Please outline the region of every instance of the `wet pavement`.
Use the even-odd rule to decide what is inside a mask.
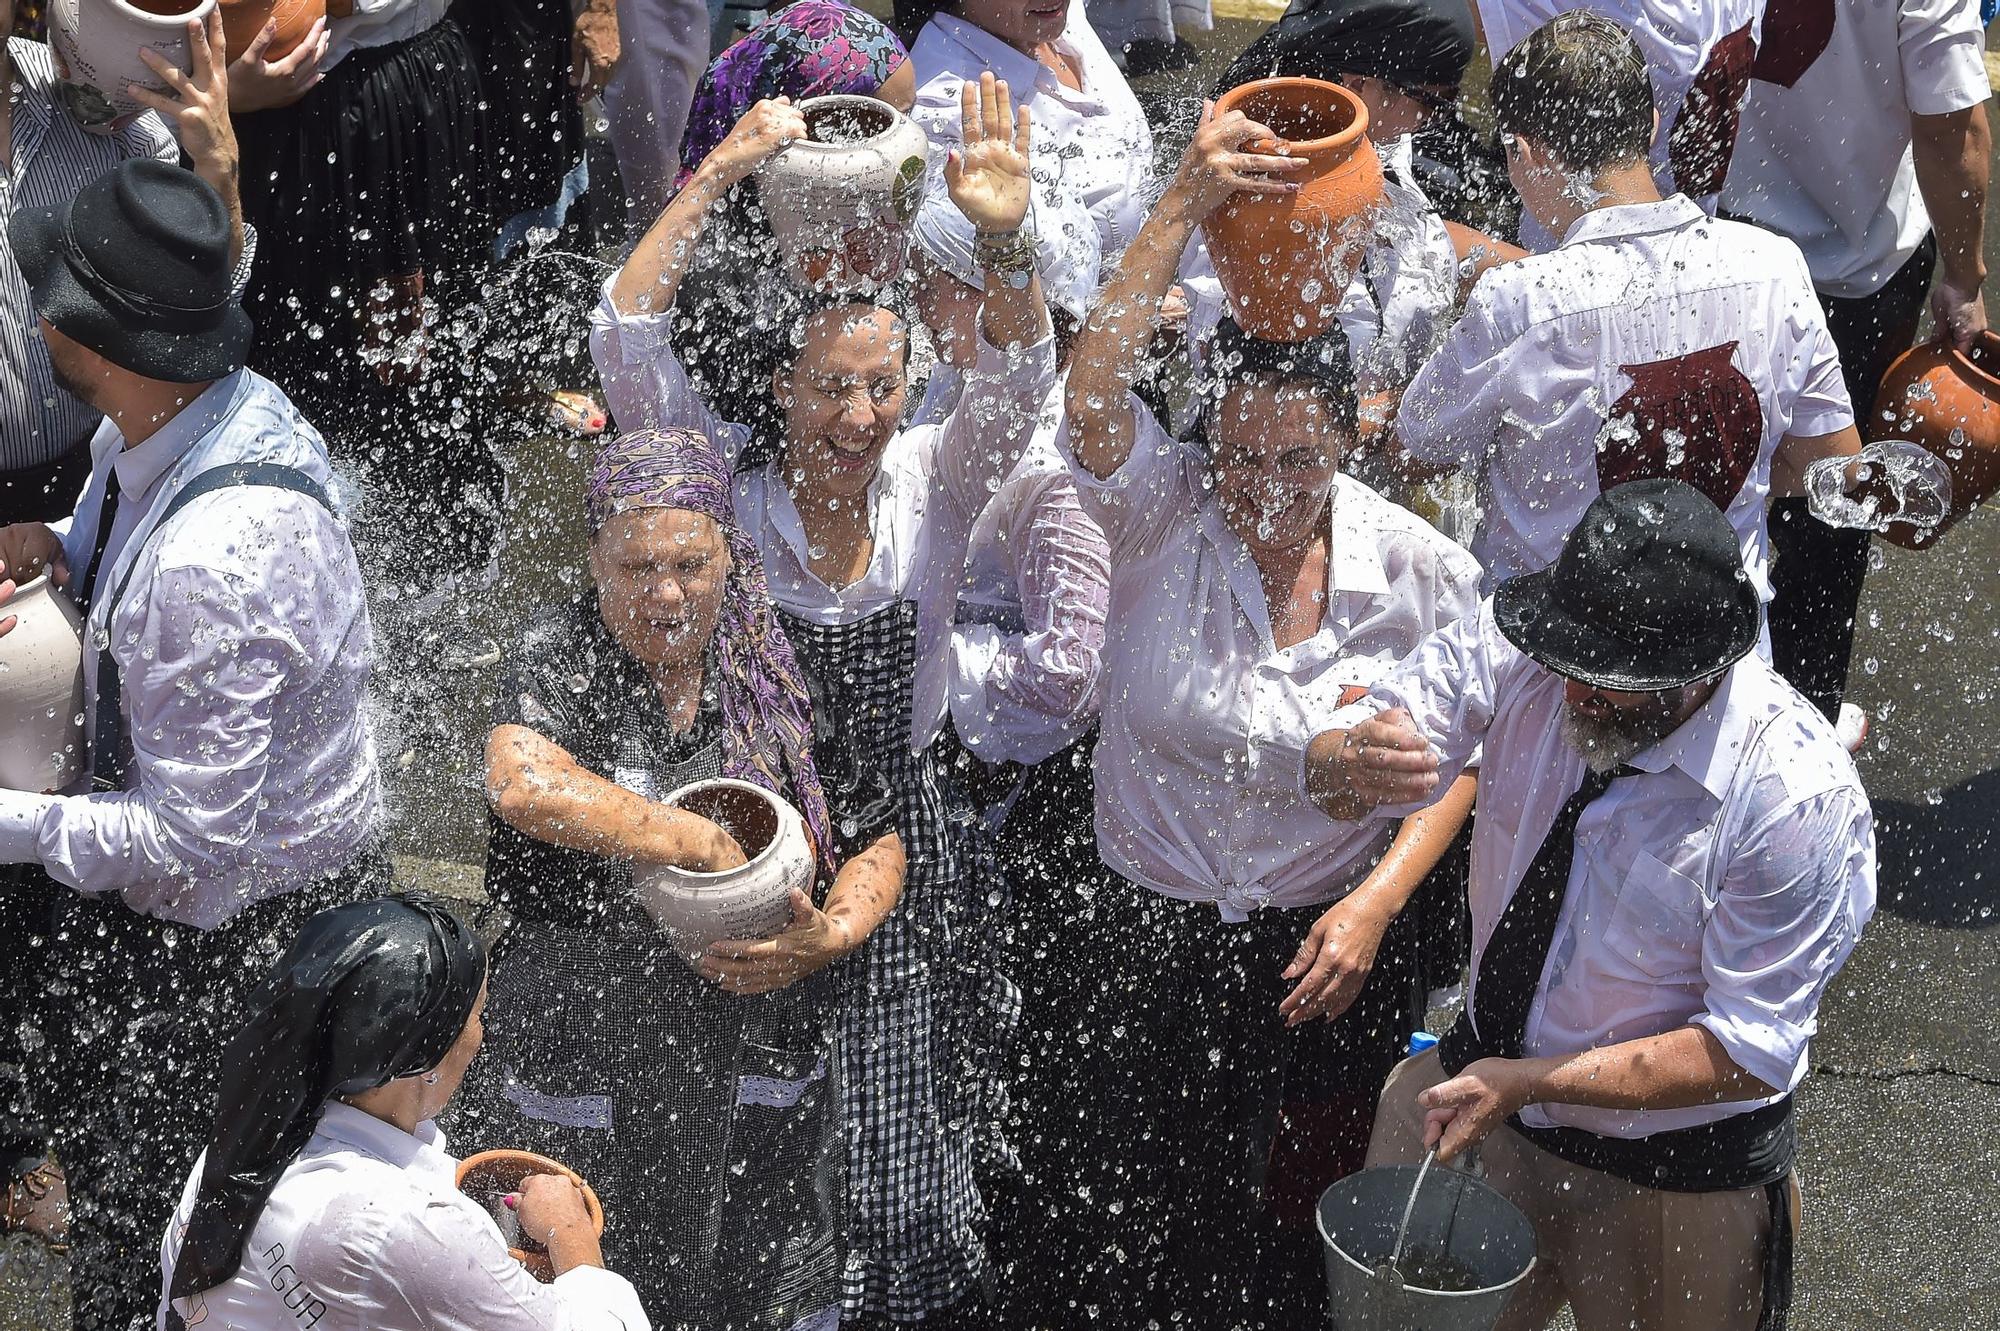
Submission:
[[[1877,810],[1881,908],[1852,959],[1825,997],[1812,1079],[1801,1096],[1804,1223],[1799,1237],[1795,1331],[1971,1331],[2000,1324],[2000,1248],[1990,1218],[2000,1214],[2000,1152],[1991,1139],[2000,1110],[2000,710],[2000,507],[1969,517],[1932,551],[1912,554],[1881,545],[1864,597],[1851,698],[1869,710],[1875,725],[1859,765]],[[543,439],[512,450],[508,541],[495,588],[479,596],[434,651],[398,662],[426,679],[419,711],[439,724],[415,742],[385,746],[395,814],[395,846],[410,877],[460,894],[476,890],[485,819],[476,766],[495,670],[460,662],[481,657],[486,639],[504,646],[531,607],[575,582],[582,547],[577,497],[586,444]],[[0,1331],[51,1331],[62,1326],[59,1270],[13,1243],[0,1248]],[[1141,94],[1184,100],[1258,27],[1226,18],[1202,45],[1212,52],[1194,76]],[[2000,215],[1989,217],[1988,266],[2000,273]]]

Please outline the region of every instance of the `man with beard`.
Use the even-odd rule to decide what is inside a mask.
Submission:
[[[1509,1305],[1502,1328],[1542,1327],[1567,1302],[1581,1331],[1638,1325],[1706,1331],[1780,1324],[1790,1294],[1795,1092],[1804,1078],[1820,995],[1851,951],[1876,901],[1871,811],[1852,763],[1825,718],[1755,654],[1760,608],[1729,524],[1712,503],[1678,480],[1643,480],[1615,487],[1592,503],[1553,568],[1507,581],[1477,615],[1438,632],[1311,743],[1304,768],[1307,791],[1333,817],[1401,818],[1442,793],[1477,752],[1481,768],[1469,889],[1475,957],[1466,1010],[1436,1049],[1402,1062],[1384,1086],[1369,1163],[1416,1161],[1433,1145],[1447,1162],[1478,1146],[1488,1180],[1534,1221],[1540,1259]]]
[[[241,996],[308,913],[364,887],[377,868],[378,779],[364,711],[372,641],[353,549],[327,492],[333,480],[321,438],[273,384],[241,367],[253,331],[231,288],[232,219],[222,197],[193,173],[146,158],[120,164],[59,205],[16,208],[7,231],[58,380],[104,419],[90,442],[91,475],[64,534],[38,522],[0,527],[0,636],[13,631],[15,585],[48,571],[86,613],[83,689],[87,778],[60,792],[0,790],[0,867],[54,903],[47,947],[58,978],[34,1070],[74,1205],[72,1283],[77,1331],[126,1327],[154,1310],[159,1240],[174,1198],[161,1186],[194,1162],[215,1090],[213,1048],[236,1023]]]

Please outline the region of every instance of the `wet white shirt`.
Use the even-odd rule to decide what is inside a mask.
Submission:
[[[1089,265],[1105,274],[1142,226],[1152,197],[1154,143],[1146,117],[1123,75],[1084,16],[1081,0],[1071,0],[1067,25],[1055,46],[1080,69],[1082,89],[1069,89],[1052,70],[975,25],[944,12],[929,20],[910,52],[919,87],[912,115],[934,143],[932,188],[940,189],[944,150],[961,142],[961,86],[988,70],[1008,83],[1016,106],[1029,106],[1033,123],[1031,163],[1037,183],[1034,222],[1045,243],[1054,227],[1068,246],[1097,242],[1102,263]],[[1079,206],[1095,229],[1093,237],[1079,224]]]
[[[241,462],[285,463],[327,487],[333,479],[323,441],[274,384],[245,369],[218,380],[151,437],[131,449],[108,419],[91,441],[94,470],[64,539],[66,562],[80,580],[93,550],[107,482],[119,485],[120,503],[86,632],[88,644],[107,631],[118,670],[134,756],[125,792],[47,795],[0,791],[0,863],[39,862],[59,881],[89,893],[121,892],[134,911],[210,929],[248,906],[341,868],[377,833],[380,815],[379,774],[365,713],[373,644],[361,577],[343,519],[306,496],[262,485],[218,491],[195,500],[163,530],[154,530],[160,513],[197,473]],[[85,720],[94,730],[98,656],[84,653]],[[114,608],[112,595],[130,570],[130,584]]]
[[[193,1331],[646,1331],[651,1324],[626,1278],[597,1267],[576,1267],[543,1286],[512,1257],[491,1215],[454,1186],[457,1164],[435,1124],[423,1123],[414,1135],[337,1100],[326,1105],[312,1138],[281,1175],[244,1245],[242,1267],[222,1286],[171,1304]],[[162,1300],[155,1324],[164,1331],[169,1306],[166,1297],[205,1164],[205,1154],[196,1163],[162,1241]]]
[[[1584,9],[1615,21],[1631,34],[1645,60],[1659,123],[1650,158],[1661,194],[1685,192],[1713,214],[1728,166],[1736,128],[1728,98],[1691,97],[1698,79],[1719,82],[1731,94],[1748,74],[1765,8],[1764,0],[1474,0],[1489,57],[1495,65],[1533,31],[1562,13]],[[1536,252],[1556,241],[1532,216],[1522,215],[1521,244]],[[1685,113],[1692,117],[1677,144],[1675,131]]]
[[[1476,609],[1479,568],[1467,553],[1355,480],[1338,476],[1331,509],[1327,606],[1320,632],[1288,649],[1276,649],[1261,577],[1246,546],[1227,526],[1202,457],[1168,436],[1135,397],[1136,443],[1124,467],[1103,481],[1077,465],[1061,435],[1085,508],[1098,519],[1111,548],[1111,602],[1104,657],[1104,697],[1095,760],[1097,841],[1106,864],[1133,882],[1175,898],[1217,903],[1230,920],[1263,906],[1295,907],[1331,902],[1365,876],[1393,835],[1393,828],[1330,820],[1299,793],[1304,749],[1347,690],[1374,682],[1431,631]]]
[[[966,375],[962,395],[941,423],[904,429],[889,443],[868,493],[873,548],[866,572],[848,587],[832,588],[811,571],[809,543],[778,458],[736,476],[734,510],[763,555],[771,600],[791,615],[819,624],[852,624],[904,599],[916,603],[918,614],[917,671],[912,718],[912,747],[921,750],[935,736],[946,706],[950,636],[956,589],[973,521],[1019,458],[1056,380],[1052,338],[1014,354],[989,346],[981,334],[978,364]],[[670,345],[671,314],[620,316],[611,302],[607,291],[592,314],[591,350],[612,411],[623,429],[691,428],[707,435],[733,466],[752,436],[748,427],[719,419],[695,392]]]
[[[1977,0],[1825,0],[1798,8],[1801,21],[1781,31],[1773,24],[1743,111],[1742,127],[1722,202],[1725,211],[1757,222],[1793,239],[1802,249],[1818,289],[1832,297],[1857,298],[1873,294],[1907,261],[1931,227],[1916,183],[1910,116],[1945,114],[1979,104],[1991,96]]]
[[[1485,510],[1474,551],[1486,569],[1487,589],[1514,575],[1548,566],[1601,487],[1641,476],[1676,476],[1703,490],[1725,513],[1742,541],[1745,564],[1762,597],[1769,599],[1767,512],[1772,456],[1783,437],[1828,435],[1854,423],[1836,349],[1797,247],[1752,225],[1710,219],[1682,195],[1659,202],[1602,208],[1577,219],[1559,248],[1484,273],[1440,350],[1417,372],[1400,405],[1396,435],[1414,458],[1480,473]]]
[[[1669,737],[1630,761],[1646,775],[1622,777],[1585,809],[1576,830],[1574,861],[1547,966],[1530,1009],[1523,1051],[1528,1058],[1563,1055],[1697,1025],[1710,1031],[1740,1068],[1785,1093],[1805,1078],[1820,999],[1874,911],[1876,863],[1870,804],[1851,760],[1822,716],[1754,654],[1733,665],[1708,703]],[[1513,647],[1496,629],[1489,604],[1438,635],[1376,684],[1368,698],[1321,719],[1323,729],[1347,729],[1388,706],[1403,706],[1441,755],[1444,790],[1477,748],[1481,773],[1469,882],[1474,972],[1499,919],[1563,806],[1582,784],[1585,763],[1561,738],[1564,681]],[[1542,1104],[1522,1111],[1530,1126],[1567,1125],[1608,1136],[1635,1137],[1707,1123],[1770,1102],[1762,1101],[1640,1112]],[[1377,809],[1370,817],[1388,822],[1413,808]]]

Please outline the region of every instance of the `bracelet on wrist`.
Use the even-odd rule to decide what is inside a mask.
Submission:
[[[1000,233],[976,232],[974,239],[974,258],[976,266],[983,272],[999,277],[1011,288],[1018,290],[1026,287],[1036,271],[1037,236],[1024,228],[1010,232]]]

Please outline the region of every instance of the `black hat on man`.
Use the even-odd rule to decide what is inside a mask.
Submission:
[[[1216,95],[1255,79],[1275,77],[1311,77],[1335,82],[1343,75],[1372,76],[1409,93],[1424,88],[1457,88],[1476,49],[1476,32],[1468,0],[1293,0],[1288,10],[1233,63],[1214,89]]]
[[[1715,676],[1753,649],[1760,634],[1761,600],[1744,567],[1739,538],[1721,511],[1695,488],[1674,479],[1647,479],[1622,484],[1596,498],[1568,537],[1554,566],[1507,580],[1495,591],[1493,611],[1498,628],[1514,645],[1551,671],[1594,687],[1629,692],[1665,691]]]
[[[220,378],[243,365],[254,327],[232,292],[231,224],[223,199],[190,171],[150,158],[125,161],[83,187],[66,206],[19,209],[8,227],[8,241],[32,292],[36,314],[72,340],[132,373],[167,382],[194,383]]]

